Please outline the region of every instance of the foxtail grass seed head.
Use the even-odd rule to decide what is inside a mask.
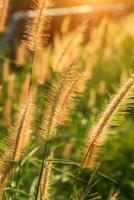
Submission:
[[[7,183],[11,173],[13,169],[12,169],[14,165],[14,162],[18,162],[21,158],[23,153],[25,150],[27,146],[31,136],[32,126],[33,117],[34,107],[34,102],[36,91],[37,90],[33,90],[30,94],[30,95],[21,111],[18,115],[16,122],[16,126],[11,130],[12,134],[11,134],[10,138],[8,138],[6,144],[7,142],[8,146],[3,155],[0,159],[0,195],[2,196],[4,189]]]
[[[86,167],[92,168],[95,167],[96,163],[96,158],[99,152],[100,147],[102,146],[105,140],[108,135],[108,130],[113,123],[113,121],[116,115],[121,114],[121,115],[124,114],[123,111],[130,107],[131,103],[133,102],[132,97],[134,86],[134,75],[132,75],[130,79],[125,83],[117,93],[103,113],[98,122],[96,123],[91,132],[89,132],[88,138],[86,143],[85,154],[82,164],[83,165]]]
[[[87,80],[87,75],[86,77],[85,72],[78,73],[77,70],[76,64],[74,61],[65,71],[62,75],[57,84],[57,86],[53,85],[50,94],[50,99],[48,103],[48,107],[44,117],[43,124],[42,122],[41,134],[45,139],[52,138],[55,136],[57,127],[67,122],[70,111],[73,107],[74,101],[78,94],[79,93],[81,93]],[[89,74],[88,78],[90,76]]]
[[[29,49],[32,51],[37,51],[35,50],[40,49],[44,46],[42,45],[47,42],[48,36],[47,31],[50,27],[51,18],[46,16],[46,12],[48,8],[52,6],[52,1],[50,0],[32,0],[32,4],[31,8],[36,11],[36,15],[31,19],[28,19],[26,28],[26,32],[24,38],[25,36],[24,42],[28,48]]]
[[[18,116],[17,122],[16,126],[14,130],[16,134],[13,137],[13,142],[14,156],[13,161],[19,161],[21,157],[22,154],[27,146],[28,142],[29,142],[32,130],[33,115],[34,109],[34,103],[36,92],[36,88],[34,92],[34,89],[30,94],[27,100],[26,101],[24,106],[22,110]]]

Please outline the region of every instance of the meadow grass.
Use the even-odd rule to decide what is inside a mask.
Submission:
[[[134,16],[133,13],[126,16],[118,21],[103,19],[97,28],[90,33],[90,39],[86,42],[84,37],[87,21],[78,25],[73,32],[69,31],[68,19],[65,19],[64,26],[65,31],[63,35],[56,34],[53,43],[46,46],[48,39],[46,32],[50,28],[52,18],[44,17],[44,13],[49,8],[55,5],[53,1],[37,1],[33,0],[31,8],[38,10],[38,15],[31,19],[26,24],[25,37],[18,47],[16,60],[11,60],[6,50],[0,57],[0,115],[1,119],[0,124],[0,199],[7,200],[35,199],[36,200],[87,200],[104,199],[115,200],[119,198],[125,200],[134,199],[134,182],[133,133],[134,129],[133,122],[134,74],[133,76],[134,56],[134,31],[132,28]],[[3,24],[0,23],[1,31],[5,31]],[[6,20],[7,8],[3,20]]]

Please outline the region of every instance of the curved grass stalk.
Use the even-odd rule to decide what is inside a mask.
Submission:
[[[117,114],[117,113],[124,114],[120,112],[130,107],[131,103],[133,102],[132,97],[133,97],[134,83],[134,75],[132,74],[131,78],[124,84],[112,100],[111,102],[102,115],[102,116],[99,121],[94,127],[92,132],[90,134],[89,132],[89,137],[86,144],[85,154],[80,167],[73,182],[73,184],[71,188],[67,197],[67,200],[70,200],[71,196],[72,193],[77,180],[78,180],[79,176],[80,173],[83,167],[87,167],[92,168],[96,166],[95,163],[95,159],[99,151],[99,147],[100,147],[103,145],[105,138],[107,135],[108,130],[110,127],[112,123],[114,118]]]
[[[124,84],[112,100],[111,102],[103,113],[99,120],[95,125],[91,132],[89,134],[86,146],[85,153],[86,151],[85,156],[83,160],[82,165],[89,167],[91,167],[91,168],[95,166],[95,160],[99,152],[99,146],[100,148],[103,144],[107,136],[108,132],[108,130],[113,123],[113,121],[115,117],[118,113],[122,115],[124,110],[125,110],[131,106],[129,105],[133,102],[132,99],[133,92],[134,86],[134,75],[132,75],[130,79]]]
[[[0,168],[0,186],[1,186],[0,190],[0,194],[2,194],[6,184],[10,176],[10,185],[12,181],[12,180],[14,164],[20,160],[25,149],[30,139],[32,126],[33,117],[32,117],[34,109],[33,108],[33,101],[34,97],[33,94],[31,94],[24,107],[19,115],[20,115],[16,122],[17,124],[15,128],[13,128],[12,133],[12,134],[8,140],[9,142],[8,147],[1,159]]]
[[[39,178],[36,196],[36,200],[37,199],[43,174],[43,167],[45,166],[45,162],[47,154],[46,150],[48,147],[49,140],[56,136],[56,133],[58,126],[65,123],[67,118],[68,118],[69,113],[75,98],[81,90],[85,84],[87,80],[87,76],[85,79],[85,72],[78,73],[77,69],[75,65],[77,63],[73,62],[66,70],[63,74],[59,81],[58,86],[58,87],[52,89],[52,93],[50,95],[50,100],[48,104],[48,108],[43,121],[41,135],[46,139],[46,143],[44,151],[43,160]]]
[[[74,73],[75,69],[75,62],[73,62],[65,71],[62,76],[59,82],[58,81],[58,85],[56,88],[53,86],[51,91],[50,98],[48,105],[47,112],[46,112],[44,117],[42,126],[41,131],[41,135],[46,139],[46,143],[44,147],[41,169],[40,170],[39,178],[37,187],[37,191],[35,196],[35,200],[39,199],[38,198],[41,182],[46,159],[48,151],[49,143],[49,139],[50,139],[55,136],[55,132],[58,125],[58,121],[54,119],[57,119],[57,111],[59,107],[60,97],[62,93],[63,95],[66,88],[67,84]]]

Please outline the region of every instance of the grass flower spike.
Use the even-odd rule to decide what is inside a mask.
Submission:
[[[47,41],[48,36],[49,35],[45,33],[45,30],[48,30],[50,21],[50,18],[47,17],[46,14],[47,9],[52,5],[52,1],[51,3],[50,0],[32,0],[32,9],[37,11],[37,17],[36,15],[33,19],[29,19],[28,22],[26,30],[25,40],[25,44],[27,45],[30,50],[35,51],[38,49],[42,48],[43,44]]]
[[[96,123],[91,132],[89,132],[89,136],[87,140],[85,151],[85,155],[82,165],[89,167],[94,167],[96,162],[95,163],[99,150],[99,149],[103,144],[108,134],[108,130],[113,123],[113,120],[118,113],[122,115],[124,110],[125,110],[130,107],[131,103],[133,102],[132,97],[134,86],[134,75],[132,75],[130,79],[124,84],[112,100],[111,102],[103,113],[98,122]]]

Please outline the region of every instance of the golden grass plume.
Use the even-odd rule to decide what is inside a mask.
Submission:
[[[87,143],[86,141],[85,155],[81,165],[83,165],[86,167],[92,168],[95,167],[96,163],[96,158],[99,152],[100,147],[102,146],[106,138],[107,135],[108,137],[108,130],[114,122],[117,123],[115,119],[116,115],[118,116],[118,114],[122,116],[127,109],[128,108],[130,107],[132,102],[133,102],[132,95],[133,97],[134,81],[134,75],[132,75],[130,79],[125,83],[124,84],[112,100],[110,104],[108,106],[104,111],[101,116],[99,120],[95,125],[91,131],[88,135],[88,139],[86,139]]]
[[[68,118],[69,113],[70,115],[70,110],[71,108],[72,110],[75,97],[77,97],[78,93],[82,92],[83,89],[87,80],[91,76],[89,73],[88,77],[85,71],[81,72],[76,71],[79,69],[76,66],[76,61],[73,61],[65,70],[62,74],[56,86],[54,85],[56,84],[52,85],[52,86],[49,97],[48,105],[47,110],[44,116],[41,129],[41,134],[45,139],[52,138],[55,136],[56,130],[58,126],[63,124],[67,122]]]
[[[40,49],[47,40],[48,38],[48,34],[44,33],[46,32],[44,31],[49,29],[50,21],[50,17],[47,17],[46,14],[47,9],[52,6],[52,1],[50,0],[32,0],[32,4],[31,9],[37,11],[37,15],[34,16],[33,19],[28,19],[26,29],[25,35],[25,39],[24,42],[29,49],[33,51],[37,51],[35,50]]]
[[[34,90],[30,95],[25,104],[23,108],[19,114],[16,120],[16,124],[14,128],[11,129],[11,136],[7,139],[6,144],[7,142],[8,146],[4,153],[1,157],[0,161],[0,196],[2,197],[3,192],[6,185],[11,174],[14,166],[14,162],[16,162],[20,160],[25,149],[30,139],[31,134],[33,117],[34,107],[34,100],[36,92]]]
[[[14,150],[14,156],[13,160],[16,161],[18,161],[20,159],[24,149],[26,147],[31,135],[32,129],[33,116],[34,110],[34,102],[36,94],[36,88],[33,88],[26,101],[21,111],[18,115],[15,127],[13,128],[12,132],[14,132],[13,136],[12,137],[12,146]]]

